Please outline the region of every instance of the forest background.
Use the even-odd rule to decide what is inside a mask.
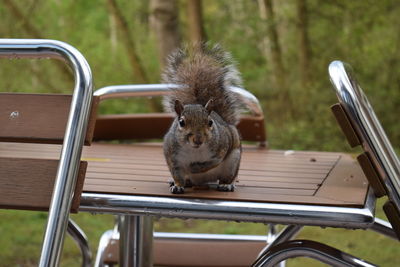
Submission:
[[[85,56],[91,67],[96,89],[109,85],[139,83],[158,83],[166,56],[177,47],[185,43],[204,41],[219,43],[233,55],[243,76],[244,87],[258,97],[265,113],[269,145],[273,148],[334,151],[351,151],[329,110],[329,106],[337,101],[329,80],[327,69],[329,62],[338,59],[350,63],[396,150],[400,147],[399,103],[400,97],[400,1],[392,0],[334,1],[314,0],[218,0],[152,0],[148,1],[118,0],[89,1],[85,0],[0,0],[0,38],[41,38],[61,40],[74,46]],[[0,211],[0,266],[33,266],[37,260],[46,215],[42,213],[7,211]],[[72,73],[65,67],[54,60],[2,60],[0,74],[1,92],[29,92],[70,93],[73,87]],[[326,237],[326,232],[307,228],[303,237],[323,238],[350,251],[363,253],[383,266],[394,266],[396,253],[400,252],[397,244],[382,239],[381,247],[388,247],[386,254],[372,251],[370,246],[356,244],[357,237],[349,238],[348,234],[336,230]],[[163,230],[198,231],[219,231],[225,233],[254,233],[263,234],[265,230],[263,225],[170,220],[156,221],[156,228]],[[159,99],[138,100],[111,100],[101,105],[101,113],[128,113],[160,110]],[[77,215],[76,219],[88,233],[94,251],[101,231],[112,226],[112,216]],[[79,253],[69,239],[62,259],[66,266],[79,266]],[[301,266],[305,261],[294,261],[292,266]],[[372,243],[380,238],[371,234]],[[341,234],[345,238],[336,240]],[[355,235],[365,236],[354,231]],[[14,231],[20,232],[15,237]]]

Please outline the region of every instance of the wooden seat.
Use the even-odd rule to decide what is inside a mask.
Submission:
[[[246,145],[243,149],[243,155],[235,192],[224,193],[202,187],[189,189],[182,195],[175,195],[173,197],[261,202],[280,202],[298,204],[333,205],[355,207],[360,207],[364,205],[368,189],[368,184],[358,164],[348,155],[341,153],[291,151],[280,151]],[[109,144],[95,143],[88,147],[84,148],[82,159],[88,163],[83,189],[84,192],[170,197],[169,186],[170,174],[164,159],[161,143],[146,143],[130,145],[122,144]],[[61,147],[57,145],[0,143],[0,150],[3,156],[18,158],[45,159],[57,159]]]
[[[181,239],[177,240],[173,238],[158,238],[156,237],[154,241],[154,266],[180,266],[185,267],[189,266],[198,267],[206,266],[213,267],[246,267],[250,266],[259,253],[266,245],[266,241],[256,240],[205,240]],[[104,252],[105,257],[104,264],[113,265],[119,263],[119,239],[112,239]],[[172,257],[172,255],[179,255],[179,257]]]
[[[215,190],[216,184],[211,184],[206,187],[187,188],[184,195],[172,195],[169,191],[170,174],[164,159],[161,143],[125,142],[121,144],[102,142],[112,140],[143,140],[163,137],[174,117],[170,114],[136,114],[134,115],[107,115],[97,117],[94,132],[88,131],[96,142],[83,148],[81,161],[87,163],[86,173],[82,171],[80,188],[83,195],[88,194],[110,194],[132,196],[151,196],[165,198],[217,201],[231,201],[246,204],[261,203],[272,204],[270,203],[330,207],[356,208],[361,210],[365,207],[368,194],[368,184],[360,167],[351,156],[341,153],[272,150],[265,147],[266,137],[263,116],[243,116],[238,127],[245,141],[257,141],[259,145],[244,145],[241,165],[234,192],[219,192]],[[265,242],[209,242],[165,240],[154,239],[154,262],[161,266],[247,266],[258,253]],[[54,144],[32,143],[18,143],[0,142],[0,159],[5,158],[10,159],[16,164],[21,160],[58,162],[61,147],[55,139]],[[223,247],[236,252],[236,260],[226,262],[222,257],[214,261],[201,246],[212,248]],[[175,262],[162,255],[169,255],[181,247],[187,248],[187,257]],[[31,209],[46,209],[51,195],[52,182],[42,195],[47,197],[45,203]],[[199,256],[199,248],[204,252],[200,255],[210,260],[201,264],[187,260]],[[78,201],[74,202],[74,211],[78,210],[80,191],[75,194]],[[54,176],[51,171],[47,171],[47,180],[43,183],[51,182]],[[108,259],[110,263],[117,261],[118,253],[112,253],[113,257]],[[0,192],[8,191],[8,187],[3,187]],[[8,170],[3,168],[3,172]],[[3,203],[4,207],[9,207]]]
[[[245,141],[257,141],[262,145],[245,145],[235,191],[231,192],[217,192],[212,184],[206,187],[188,188],[183,195],[172,195],[169,191],[170,174],[167,168],[160,143],[143,143],[131,142],[120,144],[95,143],[83,151],[83,158],[88,161],[88,169],[84,187],[82,211],[113,212],[127,214],[152,214],[169,217],[231,219],[237,218],[241,220],[341,227],[366,228],[372,225],[374,200],[369,191],[369,185],[357,161],[349,155],[341,153],[293,151],[280,151],[268,149],[265,145],[266,136],[263,116],[243,116],[238,128]],[[156,238],[154,242],[154,263],[161,266],[248,266],[263,243],[208,242],[184,241],[178,238],[167,241]],[[93,139],[97,141],[120,140],[161,139],[170,125],[173,118],[170,114],[146,114],[132,115],[107,115],[98,117]],[[110,239],[105,247],[99,248],[101,252],[99,259],[112,264],[117,263],[119,254],[114,251],[119,241]],[[236,251],[232,262],[227,262],[225,258],[214,259],[212,252],[219,246],[226,247],[231,246],[231,251]],[[258,204],[267,204],[260,209],[266,212],[256,216],[249,210],[246,215],[246,206],[253,207]],[[185,259],[172,259],[163,255],[175,255],[178,248],[185,249]],[[218,209],[221,213],[215,212],[214,205],[229,205],[230,214],[226,215],[222,208]],[[192,261],[195,257],[210,259],[206,262]],[[234,207],[243,207],[238,218]],[[211,249],[211,254],[204,249],[202,244]]]
[[[172,195],[169,191],[170,174],[167,167],[160,142],[142,142],[148,139],[161,139],[167,130],[173,118],[172,114],[134,114],[98,116],[94,125],[95,112],[99,98],[95,96],[86,144],[92,144],[83,148],[81,160],[83,163],[78,187],[83,191],[76,191],[75,211],[80,210],[94,212],[114,212],[113,205],[120,205],[108,202],[107,197],[144,197],[141,204],[137,207],[137,199],[124,201],[122,206],[118,206],[115,213],[140,213],[174,217],[234,219],[237,206],[241,207],[240,220],[342,227],[357,227],[366,228],[374,222],[368,183],[357,161],[347,154],[310,151],[283,151],[267,149],[263,115],[246,115],[242,117],[238,128],[244,140],[258,143],[244,145],[241,165],[234,192],[217,192],[215,183],[200,187],[188,188],[183,195]],[[3,166],[11,166],[14,171],[21,161],[30,162],[37,168],[45,168],[41,173],[25,178],[46,177],[42,182],[50,185],[43,190],[35,190],[45,197],[41,202],[33,201],[38,195],[31,195],[20,207],[12,205],[6,201],[11,197],[0,198],[0,206],[14,208],[47,209],[55,173],[42,162],[57,162],[60,152],[62,138],[58,135],[47,137],[46,143],[40,140],[33,142],[29,136],[18,137],[12,144],[7,131],[0,145],[0,162],[4,162],[0,171],[0,177],[10,177],[11,169]],[[202,246],[230,246],[238,251],[247,252],[236,256],[247,260],[257,255],[255,249],[260,247],[262,243],[243,244],[213,243],[187,243],[187,258],[193,258]],[[163,254],[174,253],[173,240],[155,240],[156,263],[162,266],[174,266],[169,258],[161,258]],[[244,266],[243,261],[236,261],[237,265],[231,265],[222,259],[218,262],[209,262],[205,265],[180,261],[181,266]],[[188,211],[164,207],[163,202],[172,200],[188,206]],[[218,210],[223,211],[223,205],[230,205],[228,215],[209,210],[217,205],[221,206]],[[246,206],[260,208],[262,215],[253,216]],[[12,186],[23,192],[24,179]],[[0,187],[0,193],[6,197],[10,187]],[[39,102],[47,103],[50,96],[36,97]],[[119,144],[104,142],[111,140],[129,140]],[[49,113],[55,112],[60,104],[52,104]],[[59,128],[64,126],[58,118],[53,123]],[[335,218],[336,211],[347,215]],[[71,99],[65,96],[60,96],[64,102]],[[200,205],[195,210],[191,210],[191,205]],[[18,96],[25,101],[28,96]],[[252,249],[240,249],[245,245]],[[20,174],[16,171],[15,176],[21,178]],[[79,208],[80,195],[83,200]],[[8,106],[7,112],[14,109]],[[351,219],[353,213],[358,215]]]

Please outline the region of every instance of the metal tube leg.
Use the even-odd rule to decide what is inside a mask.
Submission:
[[[256,267],[264,267],[273,266],[284,260],[296,257],[309,257],[332,266],[349,267],[373,267],[374,265],[353,256],[321,243],[307,240],[294,240],[281,243],[271,248],[251,266]]]
[[[267,243],[270,244],[274,242],[277,238],[280,235],[277,232],[277,225],[275,224],[269,224],[268,226]],[[284,261],[280,262],[276,267],[284,267],[286,266],[286,262]],[[267,249],[268,245],[267,245],[261,253],[266,249]],[[289,239],[292,237],[291,235]]]
[[[304,226],[298,225],[288,225],[277,235],[276,236],[272,241],[268,240],[269,242],[269,244],[259,253],[258,258],[258,259],[263,256],[263,254],[267,253],[270,248],[275,246],[279,244],[289,240],[293,238],[303,227]]]
[[[120,245],[120,267],[152,267],[152,256],[153,222],[151,216],[135,216],[123,215],[119,217]]]
[[[380,234],[382,234],[395,240],[398,240],[397,236],[392,227],[390,223],[381,219],[377,218],[375,218],[375,222],[374,223],[370,228],[372,230]]]
[[[105,258],[109,256],[105,254],[106,250],[107,247],[110,242],[114,242],[114,240],[119,240],[119,236],[120,236],[118,228],[118,218],[116,215],[116,221],[113,230],[109,230],[103,233],[100,239],[97,251],[96,259],[95,262],[94,267],[103,267],[108,266],[104,264]]]
[[[276,239],[277,235],[277,228],[275,224],[268,224],[268,228],[267,241],[268,244],[273,242]]]
[[[78,225],[71,219],[70,218],[68,222],[68,226],[67,230],[70,235],[75,241],[78,245],[81,251],[82,255],[82,267],[89,267],[91,266],[91,262],[92,256],[87,238],[85,234],[82,229],[80,229]]]

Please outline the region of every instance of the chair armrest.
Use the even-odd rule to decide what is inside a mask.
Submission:
[[[134,97],[149,97],[160,96],[168,94],[171,89],[178,88],[179,86],[175,84],[139,84],[135,85],[134,84],[130,85],[116,85],[104,87],[99,89],[95,91],[94,95],[99,97],[101,101],[107,99],[115,98]],[[240,98],[252,114],[256,116],[263,116],[262,110],[258,100],[253,94],[246,90],[242,88],[232,86],[230,89],[233,92]]]

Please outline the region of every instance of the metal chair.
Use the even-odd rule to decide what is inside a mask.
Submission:
[[[238,128],[244,139],[258,144],[245,145],[236,192],[224,193],[195,188],[180,196],[170,194],[168,188],[169,174],[162,156],[161,143],[146,143],[136,142],[119,144],[96,142],[102,140],[143,140],[162,137],[174,117],[170,114],[109,115],[96,117],[97,104],[110,97],[151,96],[166,94],[172,85],[142,85],[114,86],[98,90],[92,96],[90,69],[78,51],[63,43],[46,40],[2,40],[0,47],[0,55],[13,56],[40,56],[63,57],[70,61],[75,71],[77,93],[68,100],[68,96],[20,96],[1,94],[0,99],[7,103],[27,103],[25,97],[37,105],[20,105],[16,110],[12,104],[2,122],[17,126],[12,120],[20,120],[26,114],[43,114],[53,117],[52,127],[41,126],[33,144],[31,134],[19,136],[2,131],[7,128],[0,128],[0,154],[2,176],[0,190],[9,182],[12,173],[17,177],[24,177],[24,172],[14,172],[25,163],[29,162],[33,169],[48,163],[48,167],[25,181],[32,183],[34,177],[42,177],[44,184],[51,184],[58,169],[45,240],[42,251],[40,266],[57,266],[73,194],[75,210],[84,212],[111,213],[119,216],[118,228],[102,238],[100,253],[104,253],[111,245],[119,245],[118,259],[120,266],[151,266],[152,262],[159,263],[159,252],[170,253],[180,241],[189,249],[188,255],[206,251],[201,249],[201,245],[225,247],[234,243],[231,249],[241,249],[257,242],[256,249],[262,252],[254,266],[265,265],[265,256],[275,251],[276,245],[295,248],[299,241],[290,241],[304,225],[371,229],[390,236],[394,235],[389,225],[374,218],[375,195],[369,188],[361,167],[348,155],[341,153],[294,151],[275,151],[267,148],[263,114],[255,97],[244,89],[231,87],[246,103],[252,114],[243,116]],[[262,251],[263,241],[259,237],[245,236],[186,235],[159,233],[152,234],[152,216],[211,219],[283,224],[288,226],[279,234],[271,233],[274,238]],[[20,203],[8,202],[11,198],[5,192],[0,195],[0,206],[9,208],[47,209],[50,201]],[[54,128],[65,130],[68,124],[64,140],[59,133],[43,139],[42,133]],[[52,116],[62,110],[67,111],[72,100],[71,115],[69,121]],[[164,265],[187,266],[186,262],[177,257]],[[312,253],[323,259],[337,254],[325,248],[326,257],[317,251]],[[302,242],[302,247],[315,250],[316,243]],[[222,256],[219,262],[208,262],[220,266],[233,266],[231,262],[221,263]],[[36,107],[35,112],[31,110],[22,113],[19,107]],[[99,254],[97,262],[100,266],[107,257]],[[81,148],[85,137],[88,144],[95,139],[91,146]],[[356,262],[363,262],[351,256],[345,256]],[[397,204],[389,204],[387,209],[392,210]],[[45,143],[63,143],[63,147]],[[45,195],[51,195],[53,190],[48,188]],[[61,164],[57,167],[60,151],[61,155]],[[25,182],[13,187],[21,189]],[[242,255],[238,252],[236,256],[239,260]],[[204,254],[205,259],[211,254]]]
[[[242,266],[248,266],[252,261],[244,263],[239,260],[251,253],[243,254],[244,248],[255,244],[256,250],[261,251],[261,259],[273,246],[292,239],[305,225],[328,226],[350,228],[375,229],[393,236],[390,226],[386,223],[374,219],[375,198],[366,181],[360,166],[354,162],[350,156],[340,153],[292,151],[276,151],[267,149],[265,133],[252,134],[263,122],[263,115],[256,98],[245,90],[233,88],[246,101],[253,115],[244,119],[239,129],[243,136],[253,141],[259,141],[260,145],[245,146],[242,166],[237,190],[234,194],[220,195],[211,191],[190,191],[181,196],[172,195],[166,192],[168,172],[163,162],[161,144],[125,144],[113,148],[111,144],[96,153],[96,145],[89,148],[85,157],[96,156],[104,161],[101,169],[97,173],[94,166],[88,170],[80,210],[93,212],[119,214],[118,226],[104,234],[99,245],[96,266],[112,265],[118,263],[122,266],[151,266],[153,258],[155,264],[166,266]],[[152,233],[152,221],[148,216],[210,219],[284,224],[288,225],[281,233],[270,235],[270,244],[262,250],[262,243],[266,243],[268,236],[224,236],[201,234]],[[161,138],[170,124],[172,116],[164,114],[147,114],[143,115],[105,115],[97,118],[94,140]],[[153,96],[165,94],[172,85],[125,85],[108,87],[97,90],[94,94],[102,101],[109,98],[140,96]],[[218,246],[230,249],[233,260],[227,263],[226,258],[215,261],[192,262],[196,254],[205,259],[212,259],[212,253],[207,253],[201,246],[205,241],[208,247]],[[161,254],[170,255],[181,248],[186,248],[185,253],[191,260],[179,259],[161,259]],[[314,188],[305,189],[297,183],[302,179],[318,181],[318,185]],[[115,156],[118,149],[125,152],[126,158],[122,159]],[[119,174],[114,173],[117,166],[123,168],[129,168],[130,172],[119,171]],[[268,179],[288,182],[274,186]],[[129,158],[132,166],[123,165]],[[232,249],[232,243],[236,244],[237,250]],[[163,172],[153,171],[163,167]],[[323,165],[326,171],[319,172]],[[95,174],[103,171],[104,176]],[[150,175],[149,182],[144,178]],[[118,180],[122,181],[121,185],[116,184]],[[159,162],[154,166],[154,160]],[[101,180],[107,177],[107,182]]]
[[[334,61],[329,66],[329,72],[330,78],[339,100],[338,104],[332,106],[332,110],[351,147],[361,146],[364,151],[357,159],[363,170],[376,197],[388,196],[388,201],[382,206],[390,224],[377,218],[370,229],[395,239],[400,238],[400,164],[397,156],[366,96],[354,77],[353,71],[348,64],[338,61]],[[336,266],[372,266],[372,264],[363,261],[343,252],[316,242],[305,240],[292,240],[270,247],[259,257],[253,266],[272,266],[278,262],[294,257],[304,256],[314,258],[328,264]]]
[[[85,139],[89,119],[92,97],[92,79],[90,69],[84,57],[73,47],[65,43],[53,40],[15,39],[0,39],[0,57],[13,59],[24,58],[53,58],[65,61],[72,68],[75,80],[74,96],[19,94],[0,93],[0,125],[0,142],[51,143],[62,144],[61,153],[57,155],[57,160],[40,159],[32,160],[27,153],[19,159],[9,154],[10,150],[14,153],[13,143],[0,143],[7,144],[0,149],[0,177],[1,189],[0,206],[4,208],[10,208],[40,210],[49,210],[48,220],[43,243],[39,266],[57,266],[59,261],[63,242],[68,223],[68,217],[71,209],[76,212],[79,206],[79,198],[82,188],[86,163],[80,161],[82,148],[84,141],[89,142],[90,137]],[[90,261],[90,255],[84,233],[70,220],[69,225],[69,232],[79,244],[84,254],[83,266],[87,265]]]

